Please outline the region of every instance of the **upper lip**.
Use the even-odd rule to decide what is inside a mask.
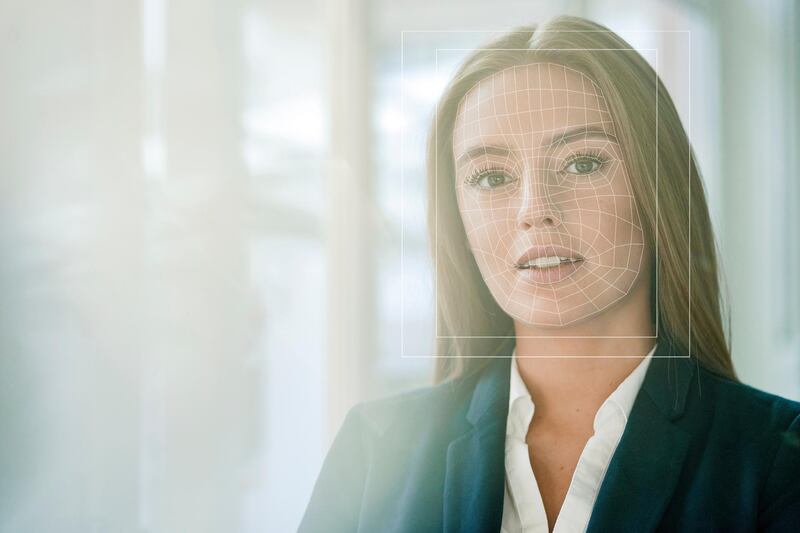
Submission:
[[[578,253],[559,245],[542,245],[531,247],[518,258],[515,265],[519,266],[536,259],[542,257],[556,256],[579,260],[583,260],[583,257]]]

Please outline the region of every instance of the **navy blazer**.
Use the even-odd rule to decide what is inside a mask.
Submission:
[[[800,531],[800,404],[715,375],[698,365],[694,358],[657,357],[674,354],[673,344],[661,339],[601,486],[588,527],[589,532],[624,531]],[[479,373],[389,398],[358,404],[349,412],[325,460],[299,529],[303,532],[495,532],[500,530],[504,495],[504,450],[512,342]]]

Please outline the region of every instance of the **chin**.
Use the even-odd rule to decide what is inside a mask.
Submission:
[[[532,309],[525,310],[518,308],[505,308],[504,310],[514,321],[519,322],[531,328],[537,328],[554,332],[586,323],[596,319],[606,311],[608,307],[597,310],[587,302],[585,305],[588,309],[578,309],[567,312],[559,312],[554,303],[549,304],[546,308],[531,310]]]

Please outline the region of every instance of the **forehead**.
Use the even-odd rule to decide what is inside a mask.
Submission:
[[[515,138],[520,136],[531,138],[561,129],[588,125],[602,129],[614,136],[613,122],[602,92],[595,82],[580,71],[555,63],[534,63],[510,67],[482,80],[469,90],[460,102],[454,130],[454,149],[471,140],[489,137]]]

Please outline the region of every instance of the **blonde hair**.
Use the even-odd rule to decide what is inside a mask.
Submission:
[[[497,305],[483,279],[468,244],[455,197],[453,148],[453,131],[459,104],[466,93],[481,80],[509,67],[547,61],[560,64],[584,73],[599,86],[612,114],[642,220],[645,238],[657,255],[651,258],[651,317],[655,325],[658,312],[659,340],[665,335],[681,354],[691,353],[699,364],[718,375],[736,379],[722,324],[716,248],[703,185],[692,149],[670,96],[652,68],[626,41],[606,28],[583,18],[562,16],[540,26],[524,26],[503,35],[472,53],[460,66],[439,100],[428,140],[428,223],[437,287],[437,326],[435,383],[476,372],[488,364],[492,356],[509,352],[514,333],[512,319]],[[687,312],[691,308],[691,335]]]

